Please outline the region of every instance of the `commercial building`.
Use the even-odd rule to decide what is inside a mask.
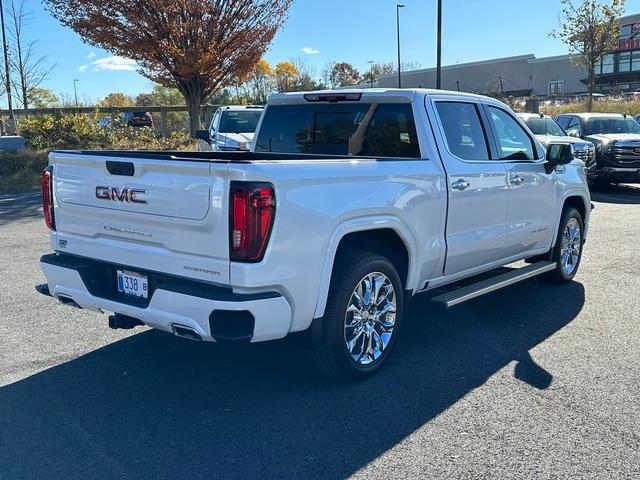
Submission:
[[[502,94],[514,96],[558,97],[581,94],[587,92],[587,69],[576,66],[569,55],[537,58],[532,54],[444,66],[442,66],[442,89],[489,94]],[[640,14],[620,17],[621,35],[615,50],[605,55],[596,68],[596,92],[608,93],[640,91]],[[402,72],[402,86],[432,88],[436,86],[436,68],[429,68]],[[378,87],[397,87],[398,78],[396,73],[378,77]]]

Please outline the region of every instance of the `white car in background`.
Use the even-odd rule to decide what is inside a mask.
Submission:
[[[209,148],[198,148],[202,150],[223,151],[236,151],[249,150],[256,129],[264,108],[261,106],[232,106],[219,107],[214,114],[208,130],[200,130],[196,132],[196,138],[203,141],[209,145]]]

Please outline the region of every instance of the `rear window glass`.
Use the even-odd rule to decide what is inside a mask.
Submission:
[[[223,112],[221,122],[219,129],[220,133],[254,133],[263,110],[244,110],[242,111],[227,111]]]
[[[353,156],[368,156],[410,158],[420,158],[420,153],[411,104],[389,104],[351,103],[342,104],[277,105],[268,107],[254,148],[258,152],[302,153]]]

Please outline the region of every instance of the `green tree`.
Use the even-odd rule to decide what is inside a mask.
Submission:
[[[109,94],[102,100],[98,102],[98,105],[102,107],[127,107],[134,106],[134,101],[131,97],[124,94],[120,92],[115,92]]]
[[[168,106],[185,105],[185,101],[183,96],[177,89],[163,86],[155,83],[151,93],[141,93],[136,96],[135,101],[135,106]]]
[[[576,5],[573,0],[560,0],[563,7],[560,22],[560,29],[552,32],[551,36],[560,39],[566,44],[575,63],[579,66],[586,68],[588,76],[588,93],[587,110],[591,112],[593,101],[592,97],[595,83],[595,67],[605,54],[615,48],[620,33],[618,19],[624,11],[624,0],[609,0],[606,4],[595,0],[582,0]]]
[[[58,96],[53,92],[47,88],[39,87],[33,87],[30,91],[28,95],[28,104],[32,105],[36,108],[49,108],[54,107],[60,105],[60,100]]]
[[[380,63],[377,62],[372,64],[370,68],[369,68],[364,72],[362,74],[361,80],[363,84],[371,85],[375,84],[380,76],[395,73],[397,72],[397,67],[392,63],[388,62],[384,62]],[[403,65],[403,72],[405,69]]]
[[[359,83],[361,77],[359,71],[351,64],[347,62],[336,62],[328,65],[323,75],[325,77],[325,81],[333,88],[345,86],[355,85]]]

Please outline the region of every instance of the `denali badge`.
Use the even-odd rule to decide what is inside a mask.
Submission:
[[[134,189],[126,187],[119,191],[117,187],[96,186],[95,193],[96,198],[100,199],[132,203],[146,204],[147,200],[144,198],[140,198],[140,196],[148,194],[147,190],[138,189]]]

